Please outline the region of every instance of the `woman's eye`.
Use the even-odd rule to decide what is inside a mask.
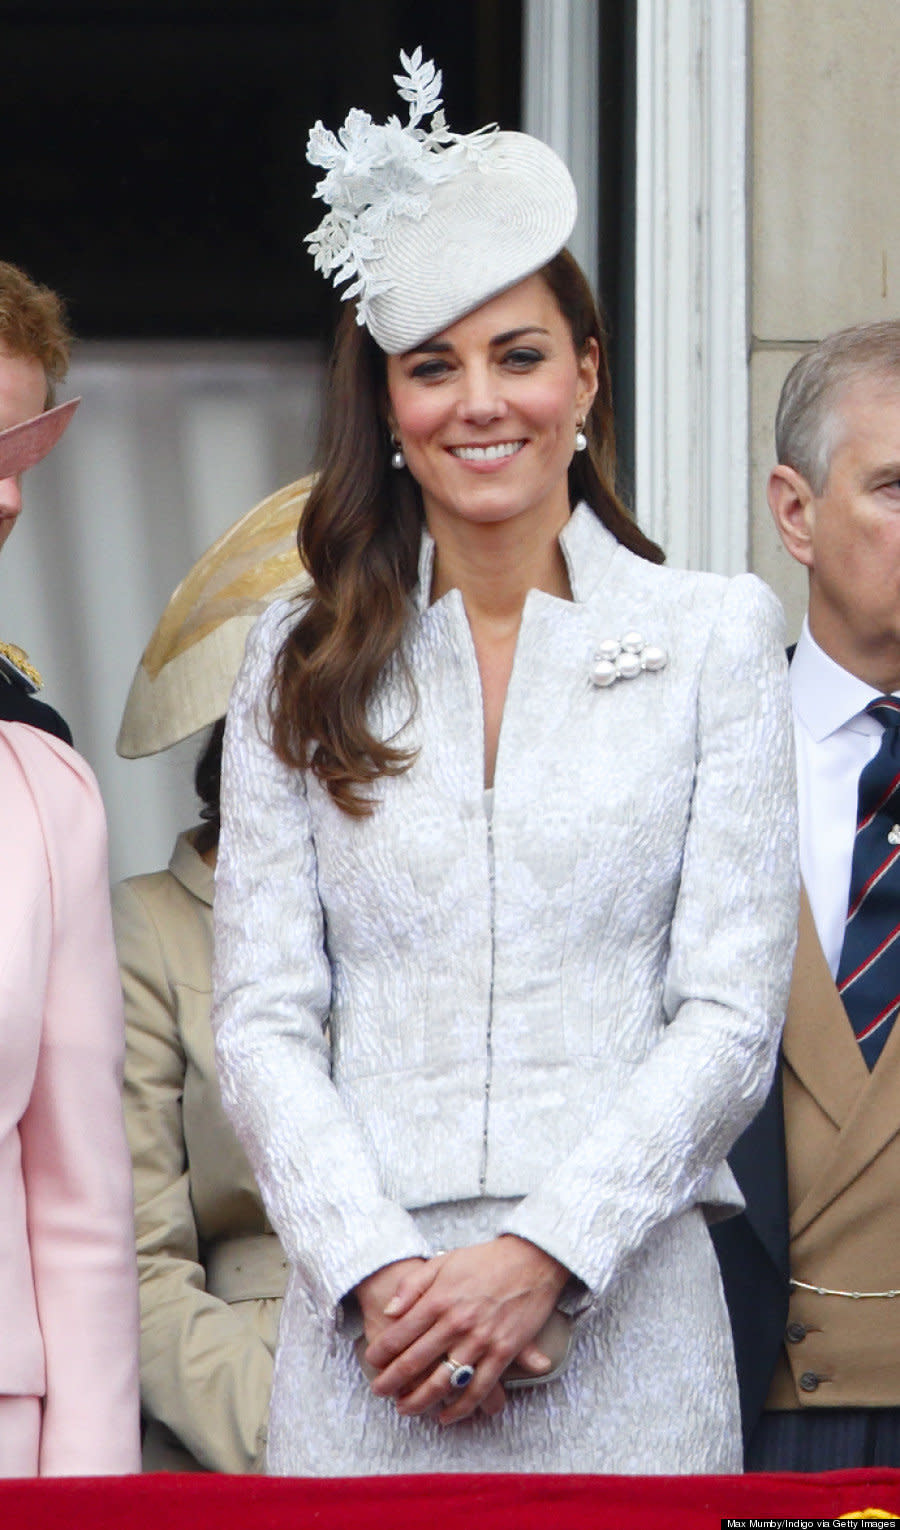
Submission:
[[[449,370],[447,362],[440,358],[430,358],[415,365],[411,373],[412,378],[430,380],[443,376]]]
[[[524,370],[537,364],[543,359],[542,353],[538,350],[528,347],[517,347],[504,355],[504,363],[515,368]]]

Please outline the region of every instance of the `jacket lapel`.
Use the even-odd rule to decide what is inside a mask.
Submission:
[[[806,893],[802,890],[796,961],[784,1037],[784,1058],[807,1090],[840,1131],[831,1154],[822,1164],[822,1171],[792,1218],[791,1233],[794,1238],[833,1200],[847,1188],[900,1129],[900,1023],[895,1024],[875,1069],[869,1073],[821,948]]]
[[[798,940],[783,1043],[785,1058],[803,1085],[839,1129],[844,1126],[860,1093],[871,1079],[821,947],[805,888],[801,888]]]

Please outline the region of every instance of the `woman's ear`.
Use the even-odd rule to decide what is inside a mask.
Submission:
[[[576,391],[576,408],[583,418],[589,413],[597,392],[598,383],[599,347],[595,337],[589,335],[578,358],[578,383]]]
[[[806,479],[796,470],[785,464],[778,464],[771,472],[767,487],[768,503],[781,539],[788,553],[797,561],[808,568],[812,566],[813,551],[812,542],[815,508],[815,497]]]

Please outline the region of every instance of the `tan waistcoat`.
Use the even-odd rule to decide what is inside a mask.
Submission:
[[[787,1148],[791,1276],[811,1286],[858,1292],[900,1290],[900,1022],[896,1023],[874,1071],[868,1070],[826,962],[804,892],[792,989],[784,1038],[784,1105]],[[900,1405],[900,1299],[834,1296],[792,1287],[786,1340],[767,1402],[768,1408]]]

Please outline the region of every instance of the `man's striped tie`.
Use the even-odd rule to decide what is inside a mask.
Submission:
[[[873,1068],[886,1042],[900,1005],[900,699],[884,696],[870,703],[865,710],[885,727],[878,752],[864,768],[859,778],[857,827],[853,853],[847,918],[836,982],[868,1067]]]

